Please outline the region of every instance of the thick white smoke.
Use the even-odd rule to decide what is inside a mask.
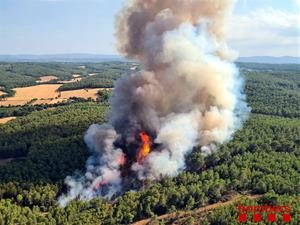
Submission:
[[[77,197],[81,199],[90,199],[96,196],[111,198],[115,193],[120,193],[127,178],[121,175],[120,168],[124,165],[125,160],[130,161],[130,176],[142,180],[148,179],[156,180],[166,176],[173,177],[185,168],[185,157],[196,146],[202,146],[203,153],[207,154],[212,151],[215,145],[229,140],[233,133],[240,127],[248,112],[242,93],[242,80],[236,67],[232,62],[234,55],[226,45],[226,27],[234,2],[233,0],[131,0],[119,15],[117,21],[117,35],[119,42],[119,51],[125,56],[139,61],[143,65],[144,70],[123,77],[117,82],[111,102],[111,110],[109,116],[109,125],[92,125],[87,132],[85,139],[88,146],[94,154],[87,162],[87,171],[84,177],[77,179],[68,177],[65,182],[71,187],[68,195],[61,197],[59,202],[63,205]],[[138,135],[142,130],[151,136],[153,145],[151,151],[142,162],[137,162],[134,157],[139,149]]]
[[[90,126],[85,136],[85,141],[89,148],[93,154],[86,162],[86,171],[85,176],[77,178],[73,177],[68,177],[64,180],[70,188],[68,195],[60,197],[59,202],[61,206],[65,206],[70,201],[78,197],[82,200],[89,200],[99,195],[104,195],[108,198],[111,198],[116,192],[120,191],[121,184],[120,167],[124,162],[124,154],[121,149],[115,148],[113,143],[117,138],[118,136],[114,129],[109,125],[102,125],[102,126],[94,124]],[[103,185],[107,185],[106,190],[99,188]],[[105,194],[101,193],[105,190]]]

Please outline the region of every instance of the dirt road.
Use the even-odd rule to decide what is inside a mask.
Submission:
[[[183,211],[167,214],[157,217],[158,220],[161,220],[168,219],[176,217],[180,218],[181,217],[185,217],[198,214],[202,214],[208,212],[217,208],[222,207],[229,205],[230,205],[240,198],[245,197],[251,199],[256,199],[261,197],[263,195],[241,195],[240,194],[233,196],[231,199],[225,202],[220,202],[210,205],[194,210],[190,211]],[[130,225],[144,225],[148,224],[151,220],[152,219],[146,219],[134,223]]]

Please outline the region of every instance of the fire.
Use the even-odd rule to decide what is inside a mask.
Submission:
[[[93,188],[95,189],[93,190],[96,190],[100,189],[101,186],[108,184],[108,180],[104,180],[106,179],[99,181],[95,183]]]
[[[143,145],[139,151],[138,153],[137,160],[137,161],[140,165],[146,157],[150,152],[151,151],[150,144],[150,138],[145,132],[141,132],[140,135],[140,137],[143,143]]]
[[[121,166],[125,165],[126,161],[126,159],[125,154],[122,154],[120,158],[118,160],[118,164]]]

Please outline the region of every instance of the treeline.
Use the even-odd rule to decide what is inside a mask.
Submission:
[[[15,95],[15,91],[9,86],[4,87],[4,85],[0,90],[1,91],[5,92],[4,94],[0,95],[0,101],[5,99],[9,97],[11,97]]]
[[[42,76],[50,75],[54,75],[58,77],[58,78],[62,80],[69,79],[71,78],[73,74],[81,73],[83,71],[80,67],[81,64],[71,63],[53,63],[23,62],[17,62],[13,63],[0,63],[1,72],[9,72],[15,74],[17,74],[23,76],[27,76],[35,78],[35,80]]]
[[[64,84],[60,87],[59,87],[58,91],[77,90],[77,89],[92,88],[113,88],[114,84],[114,80],[109,79],[105,79],[96,77],[90,77],[88,78],[82,79],[82,80],[77,82]]]
[[[36,111],[40,111],[54,108],[54,107],[70,105],[74,103],[85,102],[95,102],[95,100],[91,99],[87,99],[76,97],[72,97],[67,100],[62,102],[51,104],[42,104],[36,105],[28,104],[21,106],[0,106],[0,118],[9,117],[16,117],[29,115],[31,113]],[[104,98],[99,98],[98,101],[103,102],[107,102],[107,98],[102,97]],[[98,92],[101,93],[101,91]]]
[[[236,63],[241,69],[249,71],[257,71],[276,72],[292,72],[299,73],[300,69],[300,64],[277,64],[259,63],[245,63],[239,62],[237,63]]]
[[[115,80],[119,78],[122,74],[130,72],[132,68],[136,68],[134,69],[139,71],[140,67],[138,64],[129,62],[106,62],[102,63],[88,63],[84,64],[86,67],[86,72],[89,74],[93,73],[102,78],[107,79]]]

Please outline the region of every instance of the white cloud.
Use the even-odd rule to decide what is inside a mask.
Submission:
[[[272,55],[277,56],[288,55],[299,56],[299,16],[296,14],[287,13],[273,8],[268,8],[255,11],[247,15],[234,15],[231,22],[230,39],[230,45],[235,49],[239,51],[242,56],[261,55]]]

